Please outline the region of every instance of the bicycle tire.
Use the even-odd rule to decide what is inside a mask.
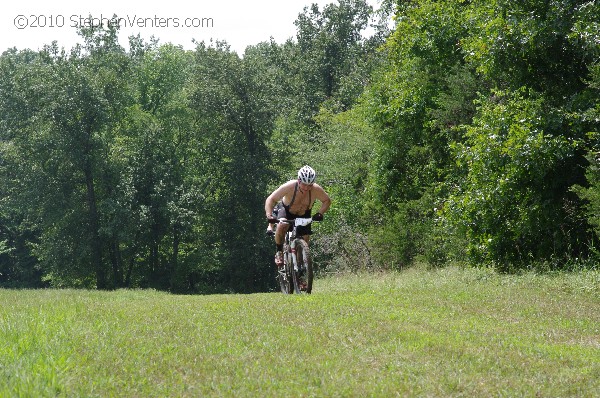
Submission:
[[[298,270],[293,270],[293,285],[294,291],[298,294],[309,294],[312,292],[313,278],[314,274],[313,273],[312,261],[308,244],[302,239],[297,239],[296,242],[295,252],[298,268]]]
[[[292,260],[290,255],[289,246],[285,245],[283,253],[283,257],[284,263],[283,267],[277,270],[277,279],[281,292],[285,294],[291,294],[294,292],[292,271],[293,269],[293,265]]]

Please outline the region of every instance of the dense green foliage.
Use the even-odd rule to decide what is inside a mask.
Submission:
[[[264,237],[263,202],[268,193],[305,164],[312,164],[334,203],[324,222],[315,228],[313,250],[320,270],[402,268],[421,258],[434,266],[459,260],[509,271],[535,266],[565,268],[598,255],[600,184],[598,157],[600,149],[600,4],[595,1],[530,0],[525,2],[444,0],[384,1],[376,12],[362,0],[341,0],[323,7],[307,6],[296,21],[297,37],[284,43],[264,42],[247,48],[242,57],[222,43],[198,43],[194,51],[131,37],[128,51],[118,44],[116,27],[81,29],[82,44],[66,52],[55,43],[39,51],[9,49],[0,56],[0,285],[9,286],[150,287],[178,292],[263,291],[272,287],[271,242]],[[383,22],[389,14],[395,15],[391,32]],[[362,37],[365,27],[375,25],[371,37]]]
[[[596,134],[600,126],[597,116],[598,96],[596,75],[599,47],[597,25],[600,14],[597,2],[532,1],[524,2],[486,1],[469,2],[448,0],[401,3],[397,13],[397,27],[387,43],[388,60],[375,75],[372,87],[366,92],[364,106],[370,109],[376,133],[376,154],[371,173],[371,198],[388,220],[384,222],[382,241],[394,242],[395,259],[409,261],[419,254],[431,261],[445,261],[451,258],[494,265],[503,270],[530,266],[542,262],[561,267],[570,259],[587,257],[596,238],[589,230],[581,198],[573,194],[572,186],[587,183],[584,174],[588,164],[585,153],[597,150]]]

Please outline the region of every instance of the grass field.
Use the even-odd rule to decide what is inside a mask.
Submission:
[[[600,394],[600,272],[552,275],[500,276],[489,270],[467,270],[451,267],[435,271],[415,269],[399,273],[329,277],[317,280],[312,296],[285,296],[279,293],[244,295],[178,296],[152,291],[0,290],[0,397],[198,397],[202,396],[315,397],[465,396],[594,397]]]

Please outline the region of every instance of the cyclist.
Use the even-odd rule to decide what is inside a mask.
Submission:
[[[265,210],[267,219],[276,218],[284,218],[290,220],[298,218],[310,218],[313,205],[316,200],[320,200],[321,204],[319,211],[312,216],[313,220],[320,221],[323,219],[323,215],[329,208],[331,204],[331,199],[321,186],[315,183],[316,173],[310,166],[306,165],[301,168],[298,172],[298,179],[288,181],[275,190],[265,201]],[[278,223],[275,234],[276,251],[275,262],[278,267],[283,266],[283,244],[285,235],[290,225],[286,223]],[[304,226],[299,226],[296,231],[308,244],[311,231],[311,224]],[[272,234],[271,223],[267,230],[267,234]]]

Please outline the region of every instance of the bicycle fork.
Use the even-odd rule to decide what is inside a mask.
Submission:
[[[293,241],[292,241],[290,246],[292,255],[293,263],[293,268],[296,273],[299,269],[297,261],[296,250],[296,244],[295,240]]]
[[[296,253],[295,242],[292,248],[292,253],[294,269],[295,272],[299,272],[301,275],[306,269],[306,260],[305,253],[306,252],[302,251],[302,257],[298,259],[296,255]]]

